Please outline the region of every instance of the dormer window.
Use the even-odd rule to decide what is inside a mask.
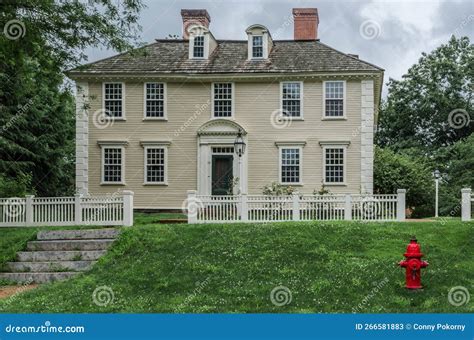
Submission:
[[[268,30],[265,26],[256,24],[251,26],[247,28],[246,32],[248,36],[248,60],[256,60],[267,59],[273,46],[273,41],[270,34]]]
[[[195,36],[194,38],[193,53],[193,57],[196,58],[204,58],[204,36]]]
[[[263,36],[252,36],[252,57],[255,58],[263,58]]]

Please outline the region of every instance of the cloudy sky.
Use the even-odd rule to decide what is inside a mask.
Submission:
[[[395,1],[386,0],[368,1],[278,0],[274,1],[266,0],[183,1],[177,0],[143,0],[147,7],[143,10],[140,21],[143,30],[142,35],[142,42],[152,42],[157,38],[163,38],[170,34],[182,35],[180,9],[187,8],[206,8],[211,16],[210,28],[216,39],[246,39],[245,29],[250,25],[258,23],[267,26],[275,40],[293,38],[293,25],[291,21],[291,9],[295,7],[318,7],[320,21],[318,35],[321,41],[345,53],[359,54],[360,58],[382,67],[386,70],[385,81],[389,78],[399,79],[412,64],[416,63],[422,52],[428,52],[447,41],[452,34],[468,36],[473,42],[474,38],[474,2],[470,0],[428,1],[399,0]],[[91,48],[87,53],[91,62],[114,54],[114,52]]]

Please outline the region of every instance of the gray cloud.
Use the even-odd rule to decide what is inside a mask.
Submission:
[[[392,78],[399,79],[419,58],[422,52],[428,52],[445,42],[456,32],[458,36],[466,35],[473,41],[474,13],[474,5],[472,1],[413,1],[408,0],[390,1],[307,1],[303,0],[269,1],[262,0],[218,1],[156,1],[148,0],[139,22],[143,28],[142,41],[151,42],[156,38],[163,38],[170,34],[181,34],[181,25],[180,8],[207,8],[211,17],[211,30],[217,39],[246,39],[245,29],[252,24],[259,23],[267,26],[276,39],[293,39],[293,25],[291,21],[291,9],[295,7],[318,7],[320,20],[319,35],[321,41],[343,52],[359,54],[360,58],[382,67],[386,70],[385,79]],[[381,29],[375,38],[367,40],[360,33],[360,26],[368,19]],[[115,54],[115,52],[97,49],[88,49],[89,62]]]

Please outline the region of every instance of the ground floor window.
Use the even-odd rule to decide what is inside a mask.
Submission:
[[[123,162],[124,156],[122,147],[102,147],[103,163],[103,183],[123,183]]]
[[[166,182],[166,169],[165,165],[166,153],[166,147],[145,147],[145,183],[149,183],[162,184]]]
[[[301,181],[301,148],[297,147],[280,147],[280,182],[283,184],[299,184]]]
[[[344,183],[344,177],[345,155],[345,148],[341,147],[326,147],[324,150],[325,177],[325,183]]]

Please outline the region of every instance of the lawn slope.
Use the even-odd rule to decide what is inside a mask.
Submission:
[[[138,225],[124,230],[117,242],[92,270],[68,281],[44,285],[37,289],[23,293],[12,299],[0,301],[0,312],[121,312],[144,313],[152,312],[187,313],[258,312],[289,313],[331,312],[352,313],[446,312],[465,313],[474,311],[473,302],[457,307],[448,303],[448,292],[452,287],[462,286],[474,293],[474,223],[462,223],[456,220],[430,223],[387,223],[325,222],[215,225],[168,225],[150,224],[148,220],[137,218]],[[416,235],[430,265],[422,272],[425,289],[416,293],[404,289],[404,271],[395,264],[403,259],[402,254],[412,234]],[[282,295],[288,303],[281,306],[275,305],[270,298],[271,292],[277,286],[285,286],[291,292],[291,302],[287,291]],[[94,303],[94,290],[104,286],[108,287],[105,295],[95,297],[103,306]]]

